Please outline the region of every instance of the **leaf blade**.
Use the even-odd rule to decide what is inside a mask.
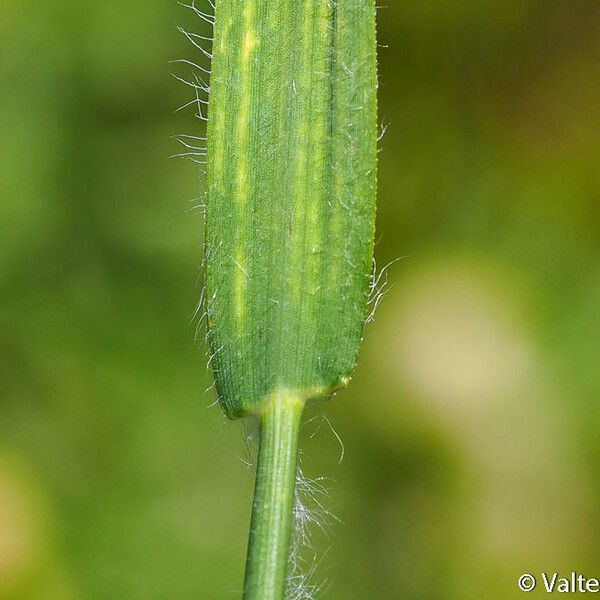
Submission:
[[[274,391],[284,389],[309,397],[326,395],[348,381],[362,337],[372,259],[375,211],[376,163],[376,91],[375,12],[372,0],[338,0],[335,5],[323,0],[255,0],[224,0],[217,2],[208,133],[208,190],[206,240],[206,275],[209,334],[218,393],[226,413],[232,417],[255,411]]]

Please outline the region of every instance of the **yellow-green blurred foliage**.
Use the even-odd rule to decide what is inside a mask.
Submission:
[[[312,411],[304,430],[302,464],[308,477],[330,476],[325,504],[338,518],[316,542],[315,554],[326,553],[315,580],[328,579],[321,597],[331,599],[502,599],[519,596],[515,581],[523,571],[571,569],[599,577],[600,501],[600,4],[595,0],[392,0],[379,14],[381,48],[381,116],[390,125],[381,156],[378,264],[406,256],[388,270],[391,288],[367,333],[358,371],[350,390]],[[170,76],[169,60],[195,55],[173,26],[200,27],[176,2],[31,2],[13,0],[0,7],[0,598],[4,600],[236,598],[240,594],[252,485],[243,425],[226,423],[213,403],[203,349],[190,320],[200,290],[201,218],[197,210],[201,177],[194,163],[167,160],[176,150],[171,134],[202,132],[190,111],[173,112],[190,97]],[[339,466],[340,447],[321,411],[343,439],[346,453]]]

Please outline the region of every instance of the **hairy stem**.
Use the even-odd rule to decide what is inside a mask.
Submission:
[[[280,600],[284,599],[289,554],[291,525],[298,451],[298,440],[301,417],[305,402],[302,398],[284,393],[273,395],[272,400],[266,404],[260,416],[260,438],[258,460],[244,589],[244,600]]]

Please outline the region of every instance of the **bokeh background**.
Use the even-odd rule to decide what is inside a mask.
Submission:
[[[330,402],[311,409],[303,431],[302,471],[328,490],[308,503],[328,508],[306,558],[319,562],[313,584],[324,584],[317,597],[331,599],[502,599],[520,596],[515,581],[523,571],[560,570],[600,577],[600,4],[597,0],[394,0],[379,11],[381,50],[381,118],[391,125],[382,143],[377,256],[379,267],[403,256],[388,269],[389,290],[367,334],[353,385]],[[179,150],[170,135],[202,133],[191,111],[173,112],[191,97],[169,74],[187,70],[168,61],[198,56],[174,28],[177,23],[199,32],[202,23],[174,2],[28,2],[13,0],[0,3],[0,592],[1,600],[156,599],[223,599],[240,597],[252,483],[250,425],[226,422],[214,405],[202,342],[195,340],[191,316],[201,288],[201,177],[196,164],[167,158]]]

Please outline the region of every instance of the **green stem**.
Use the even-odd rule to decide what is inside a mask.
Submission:
[[[248,549],[243,600],[284,600],[290,545],[290,536],[297,462],[299,428],[305,401],[297,396],[283,393],[275,395],[262,412],[260,418],[260,438],[252,517]]]

